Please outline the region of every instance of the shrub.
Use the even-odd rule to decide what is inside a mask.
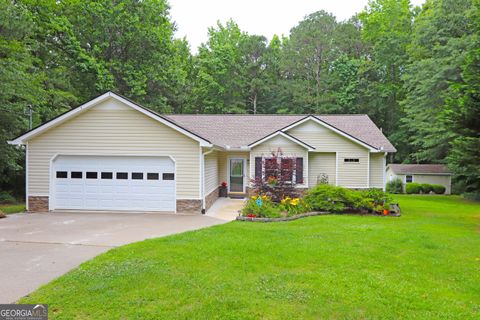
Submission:
[[[318,185],[306,193],[305,200],[309,206],[313,209],[322,211],[337,212],[345,211],[346,209],[361,210],[372,210],[375,205],[379,204],[383,205],[388,197],[381,189],[372,189],[361,191],[352,190],[341,187],[329,185]]]
[[[316,210],[334,212],[340,212],[345,210],[348,200],[347,189],[340,187],[324,184],[319,184],[306,193],[305,200],[312,209]]]
[[[4,191],[0,192],[0,203],[15,203],[16,201],[16,199],[10,194],[7,192]]]
[[[462,194],[463,197],[468,200],[475,201],[480,201],[480,192],[468,192],[470,193],[466,193]]]
[[[421,187],[422,193],[427,194],[428,194],[433,191],[433,185],[429,184],[421,184]]]
[[[401,179],[400,178],[396,178],[392,180],[387,182],[386,187],[386,192],[394,194],[399,194],[403,193],[403,183]]]
[[[270,197],[265,195],[261,196],[253,196],[247,201],[245,205],[242,209],[241,212],[243,216],[262,217],[272,218],[281,217],[280,210],[276,204],[272,201]],[[261,204],[260,207],[257,203],[257,199],[261,199]]]
[[[435,184],[430,186],[432,186],[433,193],[434,192],[436,194],[444,194],[446,190],[446,188],[442,185]]]
[[[412,182],[413,183],[407,183],[405,187],[407,195],[408,194],[418,194],[422,191],[422,187],[421,184]]]
[[[6,216],[6,215],[1,209],[0,212],[0,219],[3,218],[7,217]]]
[[[376,188],[372,188],[366,190],[360,191],[364,198],[373,203],[374,206],[381,205],[385,205],[383,204],[388,203],[392,200],[389,194],[380,189]]]

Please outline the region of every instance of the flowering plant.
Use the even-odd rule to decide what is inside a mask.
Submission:
[[[223,188],[227,187],[227,182],[224,181],[221,183],[221,187],[225,187]]]
[[[301,198],[295,197],[297,198],[292,198],[287,196],[283,198],[280,202],[280,210],[286,212],[288,216],[294,215],[306,212],[310,210],[310,208],[308,204]]]

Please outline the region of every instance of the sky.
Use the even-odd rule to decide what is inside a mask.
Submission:
[[[288,35],[291,28],[298,24],[304,16],[322,9],[335,15],[339,21],[345,20],[363,9],[369,1],[366,0],[270,0],[170,0],[171,16],[177,27],[176,37],[182,38],[185,36],[190,44],[192,53],[196,53],[199,45],[207,40],[208,27],[216,25],[217,20],[224,22],[231,18],[238,24],[242,31],[246,31],[250,34],[265,35],[269,40],[274,34],[283,35]],[[413,5],[420,5],[426,0],[411,0]]]

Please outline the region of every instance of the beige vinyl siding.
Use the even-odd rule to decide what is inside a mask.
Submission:
[[[309,171],[309,187],[312,187],[316,185],[320,176],[323,174],[327,175],[329,184],[334,185],[336,184],[336,153],[325,153],[309,152],[309,166],[308,164]]]
[[[420,183],[432,184],[436,184],[443,185],[446,189],[445,193],[450,195],[451,191],[451,176],[447,175],[430,175],[414,174],[413,177],[413,182]]]
[[[28,161],[29,165],[28,176],[29,183],[28,188],[30,195],[49,195],[49,171],[50,161],[56,154],[101,155],[147,155],[170,156],[174,158],[176,165],[176,187],[178,199],[200,199],[200,147],[198,142],[113,99],[108,99],[96,106],[28,141]]]
[[[271,157],[272,152],[277,152],[280,148],[284,156],[291,157],[301,157],[304,159],[303,164],[303,174],[305,183],[307,183],[308,177],[308,153],[307,149],[300,145],[284,137],[280,136],[276,136],[258,145],[251,149],[250,156],[250,176],[254,178],[255,172],[255,157]]]
[[[205,156],[204,164],[205,168],[204,170],[205,178],[205,195],[207,195],[217,188],[219,186],[218,179],[219,181],[218,175],[219,171],[218,170],[218,153],[219,152],[215,151],[206,155]]]
[[[313,121],[307,121],[289,130],[288,133],[297,138],[314,147],[316,152],[337,152],[338,161],[337,168],[336,185],[353,188],[364,188],[368,187],[369,151],[368,149]],[[345,163],[343,158],[359,158],[359,163]]]
[[[384,188],[384,174],[385,170],[384,165],[384,154],[382,153],[371,153],[370,156],[370,187],[375,188]]]
[[[219,186],[222,182],[226,182],[229,184],[228,161],[229,158],[234,158],[236,157],[245,159],[247,162],[246,167],[247,169],[245,173],[245,180],[244,182],[247,186],[250,180],[250,176],[248,170],[249,152],[218,152],[218,182]]]

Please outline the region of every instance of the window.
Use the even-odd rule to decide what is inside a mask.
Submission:
[[[267,179],[270,177],[278,178],[278,171],[277,158],[269,158],[265,159],[264,169],[265,173],[265,179]]]
[[[113,173],[111,172],[102,172],[101,175],[101,179],[113,179]]]
[[[413,176],[411,175],[406,175],[405,180],[406,178],[406,183],[410,183],[413,182]]]
[[[292,182],[293,180],[293,159],[281,159],[281,177],[283,181],[288,182]]]
[[[116,179],[123,180],[129,179],[128,178],[128,173],[126,172],[117,172],[116,175]]]
[[[83,174],[82,172],[72,171],[71,174],[71,178],[80,179],[82,178]]]
[[[86,178],[89,179],[97,179],[98,174],[96,173],[98,172],[86,172]]]
[[[132,179],[135,180],[142,180],[143,178],[143,173],[141,172],[133,172],[132,175]]]
[[[68,172],[66,171],[57,171],[56,174],[56,178],[67,178],[68,176]]]
[[[157,173],[147,173],[147,180],[159,180],[159,174]]]
[[[165,180],[174,180],[174,173],[163,173],[162,175],[162,179]]]
[[[359,163],[359,158],[344,158],[344,163]]]

